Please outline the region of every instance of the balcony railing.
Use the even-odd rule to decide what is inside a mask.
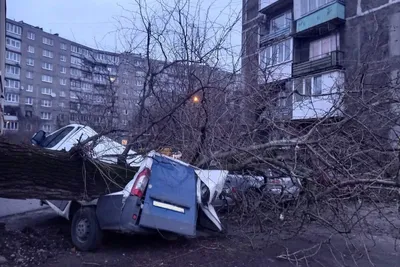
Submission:
[[[331,1],[315,10],[307,14],[306,14],[296,21],[296,33],[302,32],[312,28],[319,25],[329,22],[335,22],[338,24],[345,20],[345,0],[331,0]]]
[[[282,38],[283,38],[290,35],[292,27],[290,25],[286,27],[278,30],[277,31],[273,31],[261,37],[260,42],[260,44],[263,44],[275,39]]]
[[[303,62],[293,63],[292,68],[292,76],[295,77],[304,76],[310,74],[316,73],[331,69],[339,68],[343,67],[343,51],[332,51],[326,56],[320,58],[307,61]]]

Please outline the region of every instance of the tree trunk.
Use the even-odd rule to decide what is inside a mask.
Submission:
[[[102,194],[119,191],[132,179],[137,169],[116,165],[107,164],[84,157],[82,151],[78,149],[73,152],[56,151],[48,150],[28,145],[18,145],[0,141],[0,197],[23,199],[30,198],[42,199],[87,200],[95,198]]]

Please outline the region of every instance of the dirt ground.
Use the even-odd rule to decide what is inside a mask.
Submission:
[[[193,239],[180,239],[173,241],[166,240],[159,236],[135,236],[107,233],[102,246],[99,250],[93,253],[83,253],[75,250],[70,239],[70,233],[69,222],[50,213],[42,214],[29,214],[21,218],[11,218],[4,221],[5,225],[0,226],[0,255],[6,258],[7,262],[0,266],[58,266],[62,267],[71,266],[168,266],[216,266],[220,267],[229,266],[331,266],[400,266],[400,255],[394,248],[394,239],[384,233],[374,236],[373,240],[366,237],[354,236],[354,243],[359,245],[357,249],[349,249],[349,245],[339,236],[333,236],[327,241],[329,234],[316,228],[293,239],[286,241],[279,240],[266,242],[262,237],[253,238],[248,236],[233,234],[223,237],[216,237],[210,236]],[[305,248],[311,248],[306,253],[314,256],[309,258],[302,254],[297,255],[297,261],[289,261],[276,256]],[[39,218],[40,222],[36,223],[35,216]]]

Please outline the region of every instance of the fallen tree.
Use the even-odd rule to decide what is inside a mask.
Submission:
[[[103,194],[122,190],[126,183],[132,179],[137,169],[119,165],[108,164],[94,160],[86,156],[82,147],[78,146],[69,152],[48,150],[38,147],[26,145],[12,144],[4,141],[0,141],[0,197],[20,199],[31,198],[43,199],[86,200],[95,198]]]

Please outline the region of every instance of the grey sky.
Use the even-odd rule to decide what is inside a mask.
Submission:
[[[124,13],[121,6],[132,8],[134,1],[130,0],[71,0],[67,1],[53,0],[7,0],[7,17],[18,21],[22,20],[26,23],[41,27],[46,31],[53,33],[58,33],[63,37],[83,44],[88,46],[111,50],[115,49],[117,43],[117,39],[114,32],[117,28],[115,18],[120,16]],[[222,10],[225,1],[203,0],[202,5],[213,4],[213,12],[218,12],[218,7]],[[234,42],[236,46],[240,45],[240,25],[236,26],[235,31]],[[231,9],[236,11],[241,9],[241,0],[233,0]],[[196,5],[196,0],[192,2]]]

